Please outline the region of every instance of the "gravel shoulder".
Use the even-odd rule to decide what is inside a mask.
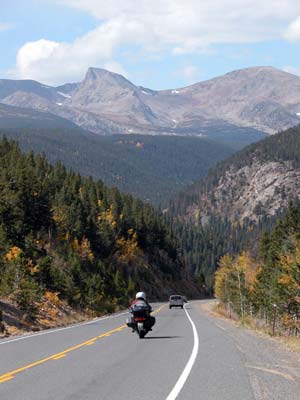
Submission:
[[[292,350],[280,339],[270,337],[263,333],[254,330],[248,329],[231,320],[220,317],[212,311],[214,305],[216,304],[214,300],[202,302],[199,306],[198,311],[215,324],[226,336],[231,338],[236,347],[241,354],[245,368],[248,372],[254,395],[256,400],[298,400],[300,397],[300,353]]]

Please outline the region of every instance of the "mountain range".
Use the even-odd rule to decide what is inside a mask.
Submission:
[[[92,176],[153,204],[163,206],[166,220],[172,223],[189,271],[197,276],[201,284],[212,286],[214,272],[221,256],[227,253],[234,254],[246,248],[256,253],[259,234],[273,226],[279,215],[284,214],[289,202],[300,198],[300,77],[269,67],[256,67],[232,72],[220,77],[179,89],[157,91],[137,86],[120,75],[91,67],[82,82],[52,87],[33,81],[0,80],[0,133],[18,140],[22,149],[43,152],[52,163],[60,160],[68,167],[85,176]]]
[[[263,138],[263,133],[272,134],[300,123],[300,77],[271,67],[252,67],[228,73],[222,76],[181,88],[157,91],[135,85],[121,75],[97,68],[89,68],[82,82],[65,84],[54,88],[31,80],[0,80],[0,103],[11,106],[45,112],[64,118],[81,127],[92,132],[103,135],[136,133],[158,135],[190,135],[205,136],[209,138],[225,140],[227,136],[235,138],[248,136],[248,143]]]

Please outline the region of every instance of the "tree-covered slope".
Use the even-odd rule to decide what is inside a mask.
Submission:
[[[40,111],[28,108],[24,108],[12,106],[0,103],[0,129],[45,129],[66,129],[84,132],[84,130],[70,121],[66,119],[47,112]]]
[[[217,268],[220,258],[226,254],[237,254],[243,250],[249,250],[254,257],[258,251],[258,241],[262,232],[271,230],[279,216],[284,215],[288,206],[291,201],[297,204],[300,196],[300,125],[252,145],[235,154],[226,160],[221,162],[209,172],[208,176],[188,188],[172,201],[168,210],[167,218],[174,223],[174,228],[177,233],[188,268],[211,288],[213,284],[214,273]]]
[[[226,309],[242,318],[249,318],[259,320],[260,328],[264,324],[269,327],[271,334],[288,335],[298,336],[300,331],[300,299],[299,295],[300,273],[300,209],[299,204],[290,205],[284,217],[277,220],[271,232],[258,235],[261,250],[253,257],[249,257],[249,247],[244,248],[243,252],[223,256],[220,260],[218,269],[215,275],[215,294]]]
[[[183,284],[184,267],[177,254],[177,244],[172,235],[171,231],[152,207],[121,193],[116,189],[109,189],[100,181],[95,181],[91,178],[84,178],[73,172],[68,172],[61,162],[52,167],[42,155],[22,154],[17,144],[4,138],[0,146],[0,294],[13,299],[30,315],[34,316],[39,305],[40,296],[47,291],[55,293],[70,304],[99,311],[112,310],[118,306],[126,304],[135,291],[141,289],[146,290],[152,299],[166,296],[181,285],[185,290],[196,291],[193,282]]]
[[[207,173],[208,169],[218,161],[225,158],[233,152],[231,148],[225,145],[199,138],[187,137],[165,136],[117,135],[109,137],[102,137],[77,129],[59,128],[53,129],[43,129],[39,128],[2,130],[7,136],[18,140],[22,149],[26,151],[44,152],[50,162],[62,161],[67,167],[75,170],[86,176],[92,176],[103,181],[110,186],[115,186],[124,191],[140,198],[155,205],[164,204],[184,187]]]
[[[287,206],[290,198],[300,196],[300,125],[248,146],[211,169],[207,176],[195,183],[179,195],[171,205],[172,213],[195,221],[200,218],[205,222],[212,216],[227,217],[232,221],[248,219],[256,221],[264,215],[275,215],[279,211]]]

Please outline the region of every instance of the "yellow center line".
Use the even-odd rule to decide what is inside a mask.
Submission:
[[[6,378],[0,379],[0,383],[3,383],[14,378],[14,376],[7,376]]]
[[[63,354],[52,358],[53,360],[57,360],[62,358],[66,356],[67,355]]]
[[[94,344],[95,341],[102,338],[107,337],[116,332],[121,331],[128,326],[124,324],[116,328],[106,332],[105,333],[88,340],[84,342],[69,348],[63,351],[50,356],[19,368],[2,375],[0,375],[0,383],[3,383],[9,380],[14,378],[14,374],[15,375],[32,368],[42,364],[50,360],[57,360],[61,358],[65,357],[65,355],[73,351],[81,348],[84,346]],[[164,306],[164,305],[158,308],[153,314],[157,314]]]
[[[88,346],[95,344],[96,340],[97,339],[94,339],[86,343],[87,347]]]
[[[59,353],[50,356],[32,363],[25,366],[9,372],[5,374],[0,376],[0,383],[4,382],[9,379],[6,378],[13,378],[14,375],[42,364],[50,360],[56,360],[64,357],[64,356],[72,351],[82,348],[83,346],[87,345],[93,341],[94,341],[103,337],[108,333],[113,333],[117,331],[120,327],[117,328],[112,330],[101,335],[79,344],[75,346],[69,348]]]
[[[161,306],[152,313],[152,314],[156,314],[160,312],[163,307],[165,307],[165,304],[164,304]]]

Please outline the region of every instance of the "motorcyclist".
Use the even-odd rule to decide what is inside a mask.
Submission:
[[[137,291],[135,298],[131,303],[129,310],[133,315],[135,310],[136,309],[141,307],[146,309],[147,311],[148,316],[147,321],[147,328],[150,332],[152,329],[152,327],[155,323],[155,318],[149,314],[152,312],[152,308],[150,304],[148,302],[146,297],[146,293],[142,291],[138,292]],[[131,323],[132,321],[133,323],[134,319],[132,316]]]
[[[137,292],[135,298],[131,303],[130,308],[133,308],[135,305],[140,306],[148,307],[150,313],[152,310],[152,309],[146,298],[146,293],[141,291],[142,292]]]

